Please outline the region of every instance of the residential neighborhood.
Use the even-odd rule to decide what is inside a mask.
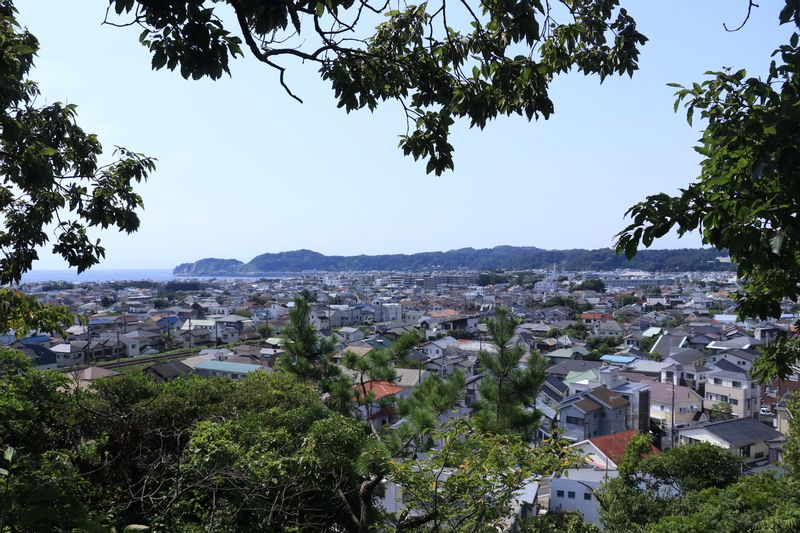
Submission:
[[[57,283],[27,284],[22,289],[42,302],[64,306],[80,318],[60,336],[33,334],[18,339],[10,330],[2,342],[27,354],[38,368],[67,371],[78,388],[90,387],[94,379],[111,379],[120,372],[142,371],[162,383],[193,375],[238,381],[255,372],[273,372],[286,352],[284,330],[299,296],[310,302],[308,321],[319,341],[330,344],[333,362],[358,385],[353,393],[360,406],[355,414],[379,432],[394,431],[406,422],[396,407],[431,375],[444,379],[463,375],[458,416],[468,416],[481,401],[482,355],[498,352],[489,328],[499,310],[507,310],[516,324],[508,344],[524,353],[521,361],[542,359],[545,377],[530,409],[541,413],[538,429],[530,438],[531,445],[557,435],[586,457],[580,466],[531,481],[517,509],[528,514],[576,511],[588,522],[603,527],[593,490],[615,477],[627,442],[636,434],[651,435],[654,454],[696,442],[710,443],[738,455],[747,470],[780,465],[786,433],[785,396],[800,389],[799,367],[785,380],[760,382],[753,370],[761,349],[779,337],[796,336],[797,308],[788,304],[780,317],[771,321],[737,320],[732,295],[737,283],[725,273],[677,273],[671,277],[650,278],[645,272],[632,277],[619,272],[566,272],[554,270],[507,273],[507,283],[477,284],[477,274],[427,277],[384,273],[310,273],[267,279],[175,279],[169,282]],[[410,331],[418,340],[405,356],[406,367],[395,366],[392,380],[373,379],[344,365],[390,349]],[[399,487],[392,488],[384,505],[396,510],[404,506]],[[585,280],[596,282],[600,290],[575,290]]]

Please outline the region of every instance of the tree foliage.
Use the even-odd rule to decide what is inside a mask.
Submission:
[[[600,506],[603,523],[607,529],[622,532],[637,532],[652,531],[652,525],[673,515],[680,514],[696,500],[697,496],[705,491],[724,489],[739,482],[742,468],[740,459],[725,449],[706,443],[694,443],[670,449],[662,454],[652,453],[652,441],[649,436],[636,435],[626,449],[619,470],[619,476],[606,483],[595,493]]]
[[[136,210],[142,206],[142,199],[134,190],[134,185],[146,179],[155,167],[155,160],[121,147],[114,149],[116,160],[103,164],[100,159],[104,151],[97,137],[84,131],[76,122],[76,105],[57,102],[41,106],[37,102],[40,92],[37,83],[28,77],[39,48],[37,37],[20,27],[16,19],[17,12],[11,0],[2,0],[0,4],[0,175],[3,179],[0,185],[0,284],[17,283],[38,257],[38,249],[50,243],[52,231],[54,240],[51,250],[80,273],[98,262],[106,253],[99,240],[92,241],[87,232],[90,227],[113,228],[130,233],[138,228],[139,220]],[[32,299],[11,289],[0,289],[0,331],[12,329],[23,335],[34,330],[60,332],[65,324],[72,322],[64,308],[42,306]]]
[[[712,407],[709,413],[709,417],[711,421],[715,421],[728,420],[736,417],[733,413],[731,405],[729,403],[721,402],[716,402]]]
[[[451,531],[455,532],[496,531],[506,523],[517,492],[538,473],[556,471],[568,467],[576,458],[562,450],[563,442],[550,440],[534,448],[518,436],[500,435],[487,435],[473,428],[464,420],[458,420],[449,428],[434,433],[433,439],[441,443],[423,458],[391,463],[391,478],[402,486],[406,509],[398,516],[397,531]]]
[[[426,4],[394,6],[386,2],[339,0],[328,2],[297,0],[271,4],[246,0],[209,1],[204,0],[170,3],[127,0],[110,0],[110,6],[120,17],[112,20],[144,27],[139,40],[151,51],[153,68],[179,69],[183,78],[218,78],[229,72],[229,59],[244,55],[243,49],[278,73],[281,86],[299,101],[286,80],[287,66],[302,62],[316,65],[323,80],[331,84],[338,106],[348,111],[367,108],[372,111],[383,102],[399,102],[406,119],[406,131],[399,144],[405,154],[427,161],[426,170],[438,174],[453,167],[453,148],[449,141],[450,128],[457,119],[464,119],[473,127],[483,128],[498,115],[522,115],[529,120],[549,117],[555,109],[548,90],[555,77],[575,69],[585,74],[598,74],[601,81],[611,74],[632,74],[638,67],[639,48],[647,39],[637,29],[634,19],[615,0],[525,1],[512,4],[497,1]],[[221,14],[223,5],[233,9],[236,22],[229,25]]]
[[[724,69],[707,73],[710,78],[688,87],[672,84],[677,88],[675,110],[683,103],[690,125],[696,112],[706,123],[697,151],[702,156],[700,177],[674,197],[664,193],[651,196],[628,210],[632,223],[619,233],[616,248],[630,258],[636,255],[639,246],[649,247],[655,240],[674,230],[680,235],[700,229],[704,243],[728,252],[743,283],[742,289],[736,293],[737,311],[742,317],[779,317],[783,298],[797,301],[800,278],[800,225],[797,220],[800,198],[800,143],[796,134],[800,128],[800,50],[799,46],[800,6],[795,0],[786,0],[778,16],[780,25],[792,25],[794,30],[789,40],[774,52],[764,79],[749,76],[745,70]],[[784,373],[782,368],[765,368],[770,377]]]
[[[715,260],[723,254],[712,248],[664,250],[642,250],[630,261],[607,248],[591,250],[548,250],[532,247],[499,246],[489,249],[466,248],[441,252],[427,252],[408,254],[340,256],[325,255],[309,250],[299,250],[258,255],[245,264],[234,260],[205,259],[175,266],[175,274],[212,276],[227,275],[256,275],[269,272],[300,272],[306,270],[347,271],[400,271],[455,270],[463,269],[489,271],[501,269],[510,270],[551,269],[555,262],[560,269],[575,271],[594,271],[633,268],[656,272],[715,271],[732,271],[736,265]],[[489,272],[488,277],[479,277],[478,282],[497,283],[513,281],[510,276]]]
[[[794,393],[787,398],[786,407],[790,415],[789,422],[789,433],[786,438],[783,455],[783,466],[789,470],[795,476],[800,478],[800,394]]]
[[[139,229],[139,220],[136,210],[142,206],[142,199],[134,190],[135,184],[147,179],[155,164],[153,159],[120,147],[115,149],[118,160],[101,165],[102,147],[97,137],[84,131],[76,122],[76,105],[57,102],[46,105],[37,105],[39,90],[36,82],[28,78],[39,44],[35,36],[20,28],[16,20],[16,10],[10,0],[4,0],[0,6],[0,163],[3,184],[0,188],[0,210],[3,216],[3,230],[0,234],[0,283],[18,282],[38,257],[37,249],[49,243],[48,226],[55,225],[55,241],[51,250],[81,272],[98,262],[105,252],[99,240],[92,242],[87,233],[87,227],[114,228],[130,233]]]
[[[310,320],[312,310],[308,301],[303,297],[299,297],[294,300],[294,305],[289,312],[289,322],[283,330],[284,343],[282,347],[286,352],[280,356],[279,362],[282,368],[304,380],[319,385],[321,391],[329,391],[331,382],[339,376],[340,371],[333,361],[334,345],[332,340],[322,338],[318,336]]]
[[[46,305],[41,303],[35,298],[13,289],[0,288],[0,332],[13,331],[20,338],[34,331],[44,331],[54,333],[60,333],[67,327],[73,323],[73,318],[65,306]]]
[[[496,316],[489,320],[487,326],[492,349],[479,351],[478,358],[483,377],[479,386],[480,397],[473,405],[477,425],[484,431],[500,434],[516,434],[526,438],[531,437],[539,424],[540,414],[535,408],[535,398],[544,379],[546,364],[541,356],[535,352],[528,353],[528,360],[523,361],[526,351],[522,344],[512,344],[517,322],[508,308],[499,307],[496,312]]]

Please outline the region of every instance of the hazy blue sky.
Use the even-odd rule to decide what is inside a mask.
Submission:
[[[738,25],[746,11],[746,0],[623,1],[649,39],[633,79],[615,78],[604,81],[575,74],[557,79],[551,86],[557,113],[549,120],[531,124],[519,117],[498,119],[481,132],[458,123],[453,134],[456,170],[440,177],[425,174],[423,164],[404,157],[396,145],[405,124],[398,105],[350,114],[336,108],[328,83],[319,79],[314,66],[294,65],[288,74],[290,83],[306,103],[298,104],[281,91],[274,72],[248,56],[231,64],[233,76],[219,81],[184,81],[176,72],[150,70],[150,56],[137,40],[138,29],[101,26],[105,2],[38,0],[18,3],[21,21],[40,39],[42,48],[31,78],[38,80],[46,100],[76,102],[82,127],[99,135],[107,149],[119,144],[159,158],[157,173],[139,189],[146,202],[140,231],[132,236],[103,232],[108,257],[99,268],[161,268],[209,256],[248,259],[260,253],[308,248],[327,254],[401,253],[506,244],[558,248],[595,248],[609,246],[624,223],[622,215],[629,206],[654,192],[673,192],[696,177],[698,158],[691,148],[700,134],[672,111],[673,91],[666,83],[699,81],[706,70],[735,65],[761,74],[768,66],[769,54],[788,33],[776,25],[782,0],[762,0],[744,30],[727,34],[721,24]],[[699,237],[661,240],[659,248],[699,246]],[[46,253],[34,268],[61,268],[64,263]]]

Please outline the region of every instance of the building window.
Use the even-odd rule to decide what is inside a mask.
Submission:
[[[738,405],[738,400],[734,398],[729,398],[729,403],[732,405]]]
[[[591,500],[591,493],[590,493],[587,492],[583,494],[584,500]]]
[[[713,383],[717,385],[721,385],[722,384],[722,380],[719,378],[713,378]]]
[[[567,416],[565,421],[569,424],[583,425],[584,421],[583,419],[575,417]]]
[[[562,490],[557,490],[557,497],[563,498],[564,496],[564,491]]]
[[[575,492],[573,491],[568,491],[567,497],[570,499],[574,499],[575,497]]]
[[[732,381],[732,386],[735,388],[740,388],[742,387],[742,383],[739,381]]]

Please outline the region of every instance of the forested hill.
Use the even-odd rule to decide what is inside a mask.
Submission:
[[[411,254],[340,256],[328,256],[308,250],[261,254],[246,264],[234,259],[203,259],[194,263],[179,264],[173,271],[178,275],[254,275],[271,272],[295,272],[311,270],[326,271],[414,271],[467,269],[472,270],[511,269],[516,270],[550,268],[554,265],[563,270],[608,270],[630,268],[652,271],[710,271],[733,270],[735,265],[717,260],[723,253],[713,249],[643,250],[630,262],[608,249],[586,250],[582,249],[562,250],[547,250],[531,247],[498,246],[490,249],[466,248],[444,252],[430,252]]]

